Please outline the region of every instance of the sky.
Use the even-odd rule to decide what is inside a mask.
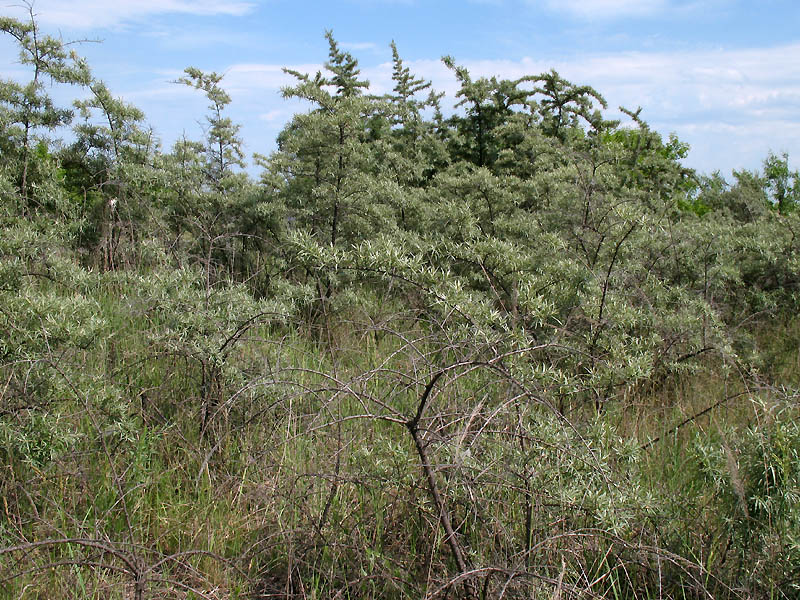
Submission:
[[[294,81],[282,71],[283,66],[314,74],[327,59],[328,46],[323,34],[330,28],[342,48],[354,54],[374,94],[391,90],[391,40],[395,41],[402,58],[415,74],[431,80],[435,89],[446,93],[445,106],[454,104],[458,86],[451,72],[441,63],[441,56],[450,55],[473,75],[513,79],[554,69],[573,83],[591,85],[609,101],[608,118],[619,117],[618,107],[642,108],[641,117],[665,137],[672,132],[692,147],[684,164],[706,174],[718,170],[728,179],[733,169],[758,169],[769,152],[788,153],[793,168],[800,166],[800,2],[793,0],[129,0],[36,0],[33,8],[42,31],[67,41],[90,40],[74,46],[115,95],[143,110],[166,150],[181,136],[202,140],[206,102],[201,92],[173,83],[188,66],[224,74],[222,85],[233,98],[228,114],[239,124],[248,154],[274,151],[276,136],[293,114],[306,108],[281,97],[280,89]],[[0,37],[0,77],[24,80],[30,76],[9,36]],[[19,0],[0,0],[0,15],[25,19],[28,11]],[[82,94],[81,90],[52,89],[53,96],[64,103]]]

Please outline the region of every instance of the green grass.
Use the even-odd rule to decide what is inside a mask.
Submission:
[[[432,339],[406,344],[425,330],[402,316],[390,325],[398,334],[351,321],[337,323],[328,336],[309,336],[300,326],[256,325],[234,346],[222,379],[222,403],[211,434],[200,437],[200,370],[196,359],[160,349],[150,341],[162,326],[136,301],[144,292],[123,278],[93,291],[107,334],[85,350],[62,353],[60,369],[70,380],[57,404],[19,414],[20,429],[6,421],[3,487],[0,533],[3,547],[46,539],[104,540],[111,552],[61,542],[32,552],[0,555],[5,580],[0,598],[129,598],[134,577],[131,563],[147,573],[146,597],[244,598],[252,594],[286,591],[303,598],[417,598],[442,587],[457,571],[406,427],[378,417],[411,418],[437,360],[460,360],[458,347],[438,352]],[[470,565],[486,569],[478,580],[490,597],[550,597],[561,572],[564,588],[614,599],[703,597],[703,587],[716,597],[796,598],[791,566],[796,546],[798,430],[790,425],[798,415],[778,390],[744,394],[677,428],[679,424],[728,395],[744,391],[740,378],[724,375],[712,364],[708,370],[627,397],[601,414],[569,415],[580,429],[572,430],[552,413],[491,370],[462,368],[436,386],[421,422],[438,487]],[[748,502],[760,510],[744,519],[722,442],[730,445],[742,472]],[[790,351],[776,343],[775,378],[792,374]],[[797,334],[797,323],[788,324],[786,336]],[[659,441],[644,450],[636,448],[657,437]],[[744,564],[758,566],[751,577]]]

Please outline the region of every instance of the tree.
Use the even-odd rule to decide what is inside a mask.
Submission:
[[[25,207],[31,200],[31,164],[34,158],[34,148],[46,139],[39,135],[40,130],[51,131],[70,122],[73,114],[67,109],[56,107],[49,96],[44,91],[44,78],[59,83],[87,85],[90,77],[88,66],[74,51],[68,50],[68,46],[77,42],[65,42],[40,32],[33,10],[33,2],[24,2],[29,14],[29,22],[24,22],[8,17],[0,17],[0,31],[15,39],[19,48],[20,63],[31,66],[32,71],[30,81],[24,85],[11,81],[2,82],[0,100],[4,103],[2,121],[2,144],[5,156],[14,157],[14,177]]]
[[[379,201],[374,203],[372,174],[377,159],[367,139],[367,126],[369,119],[377,111],[376,101],[361,92],[370,84],[360,78],[357,60],[340,48],[329,30],[325,35],[329,45],[329,58],[325,65],[326,75],[318,71],[314,77],[289,70],[285,71],[295,77],[298,83],[283,90],[284,98],[300,98],[314,106],[309,113],[296,115],[278,137],[279,150],[271,159],[271,168],[287,181],[282,194],[295,228],[308,232],[319,244],[333,246],[348,245],[392,226],[386,207]]]
[[[394,85],[392,92],[375,102],[375,114],[369,124],[370,130],[369,143],[373,154],[380,159],[371,162],[372,174],[376,179],[384,182],[385,198],[394,211],[394,218],[402,230],[419,230],[422,226],[423,189],[430,185],[436,173],[444,169],[450,161],[445,143],[437,130],[442,123],[439,103],[443,94],[432,91],[430,82],[414,76],[399,55],[396,44],[392,42],[393,69],[392,78]],[[434,111],[434,122],[425,118],[425,112]],[[374,122],[381,123],[381,132],[375,132]]]
[[[796,170],[792,171],[789,168],[789,158],[787,153],[783,153],[780,157],[770,152],[763,165],[765,182],[770,201],[780,214],[784,215],[794,210],[800,202],[800,171]]]
[[[429,107],[438,108],[438,102],[444,94],[436,94],[431,88],[431,82],[416,77],[404,63],[393,40],[390,45],[392,52],[392,79],[394,83],[393,92],[388,97],[394,108],[393,125],[399,125],[410,134],[416,133],[415,127],[421,125],[423,120],[422,111]],[[429,95],[423,100],[418,99],[418,95],[427,90]]]
[[[241,140],[238,136],[241,125],[234,124],[230,118],[222,115],[231,99],[225,90],[219,85],[224,77],[213,72],[208,74],[194,67],[185,68],[186,77],[180,78],[177,82],[203,91],[210,103],[208,107],[210,112],[206,119],[208,126],[206,133],[206,178],[211,185],[219,190],[224,189],[226,178],[232,174],[232,168],[236,166],[241,168],[245,166]]]
[[[150,128],[145,124],[143,111],[114,96],[103,82],[95,80],[88,86],[92,94],[88,99],[76,101],[75,105],[84,120],[73,127],[77,140],[61,154],[64,185],[73,195],[78,202],[93,198],[96,203],[87,216],[96,230],[90,238],[95,243],[99,258],[97,262],[103,269],[114,268],[117,261],[115,254],[123,228],[132,243],[137,239],[136,230],[144,221],[145,198],[148,194],[148,186],[153,181],[153,158],[157,143]]]
[[[538,101],[539,110],[542,116],[542,122],[543,130],[548,134],[562,140],[566,139],[569,130],[576,131],[580,128],[580,121],[587,123],[595,133],[602,131],[607,125],[603,120],[600,111],[594,107],[597,102],[603,109],[608,108],[605,100],[593,87],[586,85],[575,85],[562,78],[554,69],[531,79],[536,85],[533,92],[544,97]]]
[[[242,142],[238,134],[241,127],[223,114],[232,99],[220,85],[223,77],[216,73],[206,73],[194,67],[185,68],[186,76],[176,82],[203,91],[209,101],[205,144],[182,141],[177,142],[169,161],[173,186],[172,193],[178,197],[172,199],[171,216],[178,219],[178,241],[182,230],[190,232],[200,247],[199,253],[205,263],[208,294],[216,278],[215,273],[222,268],[234,270],[237,250],[241,250],[245,239],[258,233],[244,230],[242,220],[248,221],[252,207],[253,190],[246,174],[235,170],[245,166]]]
[[[453,71],[461,86],[457,94],[461,99],[455,107],[466,106],[466,117],[454,116],[451,120],[457,135],[453,141],[453,153],[460,158],[467,160],[480,167],[491,167],[495,162],[501,149],[496,130],[511,117],[515,106],[525,106],[533,92],[520,87],[523,82],[531,81],[531,77],[524,77],[517,80],[499,80],[495,77],[473,80],[467,69],[456,65],[453,57],[445,56],[442,60],[447,67]]]

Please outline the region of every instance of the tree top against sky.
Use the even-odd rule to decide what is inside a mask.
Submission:
[[[94,0],[36,0],[33,7],[43,32],[70,39],[98,38],[103,44],[86,44],[78,48],[113,92],[142,109],[168,147],[185,132],[195,135],[204,110],[202,97],[172,83],[190,65],[225,75],[224,86],[232,98],[230,117],[241,125],[246,151],[266,153],[273,149],[276,135],[301,105],[282,100],[279,89],[294,82],[282,67],[312,73],[321,69],[329,51],[325,32],[331,29],[342,50],[358,60],[362,79],[371,81],[371,93],[382,94],[392,91],[392,40],[410,70],[445,94],[443,109],[453,106],[458,85],[455,75],[439,59],[450,54],[476,78],[484,76],[514,79],[554,69],[567,80],[592,86],[607,99],[612,113],[617,106],[643,106],[642,117],[664,136],[673,132],[692,146],[686,164],[703,171],[757,168],[769,150],[800,157],[800,120],[797,104],[800,93],[800,5],[788,0],[757,3],[741,0],[483,0],[424,2],[420,0],[353,0],[294,3],[283,0],[120,0],[111,4]],[[11,78],[25,77],[12,41],[0,39],[0,75]],[[0,9],[3,16],[24,18],[28,10],[20,4]]]

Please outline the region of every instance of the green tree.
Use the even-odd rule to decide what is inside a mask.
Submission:
[[[449,121],[455,130],[455,136],[451,144],[453,154],[457,157],[471,162],[479,167],[491,167],[495,162],[501,149],[496,129],[509,120],[517,106],[526,106],[533,92],[520,87],[524,82],[531,81],[531,77],[524,77],[517,80],[499,80],[495,77],[473,80],[466,68],[457,65],[452,57],[447,56],[442,59],[445,65],[453,71],[460,85],[457,95],[461,100],[455,104],[456,108],[466,106],[466,113],[464,117],[456,115]]]
[[[226,179],[232,174],[233,167],[245,167],[242,142],[239,136],[240,125],[234,124],[229,117],[224,116],[224,110],[232,102],[229,94],[219,85],[224,77],[215,73],[206,73],[194,67],[185,68],[186,77],[179,78],[178,82],[203,91],[209,101],[206,134],[206,178],[211,185],[220,190],[225,188]]]
[[[424,190],[432,181],[435,174],[445,168],[450,161],[446,146],[437,130],[436,115],[441,119],[439,103],[443,94],[432,91],[431,83],[413,75],[401,58],[394,42],[392,42],[393,69],[392,78],[394,85],[392,92],[376,102],[376,113],[372,120],[382,122],[382,129],[379,134],[370,133],[369,142],[371,152],[379,159],[372,162],[372,174],[382,185],[384,199],[394,210],[394,218],[402,230],[421,230],[423,221],[421,214],[425,194]],[[433,110],[434,121],[425,119],[425,113]]]
[[[40,132],[53,130],[72,121],[72,112],[68,109],[56,107],[45,91],[45,79],[59,83],[87,85],[90,78],[88,66],[74,51],[67,48],[70,44],[51,36],[42,34],[35,19],[33,4],[25,2],[30,17],[28,23],[7,17],[0,17],[0,31],[12,37],[18,45],[20,62],[31,67],[30,81],[25,85],[7,80],[0,85],[0,101],[2,105],[0,117],[0,144],[6,157],[5,168],[12,169],[12,177],[18,187],[26,211],[29,202],[42,203],[31,196],[32,180],[46,180],[47,174],[34,174],[37,154],[39,145],[48,143]]]
[[[253,187],[246,174],[239,170],[245,167],[243,144],[239,136],[240,127],[224,114],[232,99],[221,86],[222,76],[215,73],[206,73],[194,67],[185,69],[186,76],[176,81],[204,92],[209,102],[205,142],[201,144],[182,140],[175,145],[172,155],[167,162],[170,168],[170,213],[180,241],[183,232],[189,233],[195,246],[193,250],[205,264],[208,292],[222,271],[233,272],[236,268],[236,257],[244,254],[242,250],[257,232],[252,232]]]
[[[283,89],[284,98],[297,98],[310,102],[313,108],[308,113],[296,115],[278,137],[279,151],[271,158],[271,168],[286,180],[283,197],[295,227],[307,231],[320,244],[333,246],[348,245],[369,237],[380,230],[392,226],[385,204],[374,202],[371,173],[374,169],[376,158],[368,141],[367,124],[376,109],[376,101],[362,93],[370,84],[361,79],[357,61],[351,54],[340,49],[330,30],[325,34],[329,45],[329,58],[325,65],[326,75],[318,71],[314,77],[287,69],[297,80],[297,84]]]
[[[115,251],[124,232],[132,247],[139,237],[137,233],[146,217],[145,200],[154,183],[153,161],[157,143],[142,111],[114,96],[102,81],[94,81],[88,86],[92,97],[74,102],[83,119],[73,127],[77,139],[61,155],[65,186],[72,194],[76,202],[93,200],[90,214],[86,215],[95,231],[87,239],[84,231],[84,242],[95,243],[98,256],[97,263],[103,268],[113,268],[117,262]]]
[[[791,171],[789,167],[789,160],[788,153],[783,153],[780,157],[770,152],[763,165],[765,182],[770,201],[780,214],[786,214],[794,210],[800,202],[800,170]]]
[[[605,100],[592,86],[582,85],[575,85],[561,77],[554,69],[531,79],[535,82],[534,93],[543,96],[538,102],[539,111],[542,117],[542,127],[546,134],[565,140],[570,130],[579,131],[582,122],[588,124],[593,132],[600,132],[607,126],[595,104],[599,104],[604,109],[608,107]]]

